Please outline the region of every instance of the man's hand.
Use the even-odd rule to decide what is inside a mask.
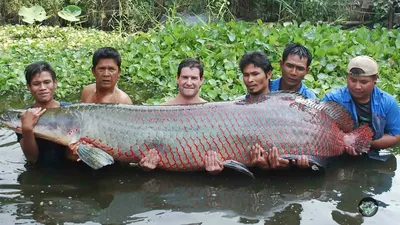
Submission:
[[[264,150],[259,144],[255,144],[257,145],[251,147],[250,152],[251,160],[251,164],[257,166],[262,169],[270,169],[270,166],[268,160],[269,153]]]
[[[270,167],[274,169],[282,169],[289,168],[290,164],[288,163],[291,162],[287,159],[280,158],[280,154],[277,148],[275,146],[270,149],[269,152],[270,152],[268,158],[268,159]]]
[[[296,160],[295,161],[295,165],[296,165],[300,168],[309,168],[310,166],[309,161],[307,156],[303,155],[301,157]]]
[[[45,108],[43,109],[39,107],[40,108],[31,108],[27,110],[21,114],[21,126],[22,132],[32,132],[34,127],[39,119],[39,118],[46,110]]]
[[[224,167],[222,161],[219,160],[215,151],[208,151],[206,155],[205,164],[205,170],[214,175],[220,173],[223,169]]]
[[[141,168],[142,168],[145,170],[152,170],[156,168],[158,163],[160,159],[159,154],[158,156],[158,151],[155,149],[150,149],[146,156],[140,160],[139,164]]]
[[[356,151],[354,147],[350,146],[346,146],[345,149],[346,153],[352,156],[357,156],[363,154],[361,153]]]

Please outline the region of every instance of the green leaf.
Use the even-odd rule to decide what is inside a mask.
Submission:
[[[323,73],[319,73],[317,76],[319,80],[323,81],[324,80],[328,77],[328,75]]]
[[[168,45],[170,45],[174,43],[174,39],[170,36],[169,35],[164,37],[164,42]]]
[[[215,86],[216,85],[216,81],[217,80],[212,79],[208,80],[208,82],[210,85]]]
[[[230,32],[229,34],[228,32],[228,37],[231,42],[234,42],[236,39],[236,35],[234,33]]]
[[[336,67],[336,65],[332,64],[327,64],[326,67],[328,71],[333,71]]]
[[[312,75],[308,74],[306,74],[304,78],[306,80],[312,82],[314,81],[314,77]]]
[[[65,20],[72,22],[74,22],[79,21],[79,17],[78,19],[77,16],[81,15],[81,8],[75,5],[69,5],[65,7],[64,7],[62,11],[58,12],[58,15]]]
[[[45,15],[47,14],[46,13],[43,7],[39,5],[36,5],[30,8],[25,7],[21,7],[18,13],[18,15],[23,17],[23,21],[27,23],[32,24],[36,21],[41,22],[49,17]]]
[[[395,43],[396,47],[396,48],[400,49],[400,38],[397,38]],[[399,36],[400,36],[400,35],[399,34]]]

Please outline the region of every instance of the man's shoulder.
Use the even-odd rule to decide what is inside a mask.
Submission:
[[[313,91],[303,83],[302,84],[302,89],[300,94],[302,94],[306,97],[310,99],[316,99],[317,97]]]
[[[280,77],[276,79],[271,80],[273,79],[270,80],[269,87],[270,91],[278,91],[280,87],[280,85],[281,77]]]
[[[373,101],[377,99],[381,102],[378,103],[383,103],[383,107],[384,106],[392,107],[393,104],[397,105],[398,104],[396,100],[393,95],[390,94],[379,88],[375,86],[375,93],[373,93],[377,96],[379,96],[379,98],[373,98]]]
[[[322,100],[334,100],[336,101],[347,98],[350,98],[350,96],[349,92],[347,88],[347,86],[339,88],[337,88],[332,90],[326,94]]]
[[[127,104],[133,104],[131,99],[128,94],[121,90],[122,89],[117,88],[118,93],[118,97],[117,101],[119,101],[116,103]]]
[[[96,89],[96,84],[94,83],[92,84],[87,85],[82,89],[83,93],[85,91],[90,91],[94,92]]]
[[[86,86],[82,89],[81,98],[81,102],[87,103],[92,102],[94,101],[93,97],[96,91],[96,84],[94,83]]]

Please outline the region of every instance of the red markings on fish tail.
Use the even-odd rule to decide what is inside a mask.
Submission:
[[[152,149],[145,143],[143,143],[145,147],[148,151]]]
[[[206,117],[207,121],[211,127],[212,128],[214,128],[214,123],[212,122],[211,121],[209,117],[207,115]]]
[[[199,150],[199,146],[197,144],[196,146],[195,140],[191,137],[189,138],[192,140],[194,147],[195,148],[197,153],[200,157],[200,161],[204,162],[203,161],[203,156],[202,158]],[[196,156],[195,156],[192,151],[192,155],[194,159],[196,164],[199,166],[199,164],[198,164]],[[203,145],[198,137],[196,138],[200,141],[199,142],[203,147],[204,150],[204,145]]]
[[[297,137],[294,133],[293,131],[290,135],[286,130],[283,131],[286,133],[286,137],[289,137],[285,140],[288,140],[289,143],[287,144],[290,150],[291,154],[295,154],[296,155],[299,153],[295,152],[297,153],[292,152],[294,151],[293,146],[295,146],[297,151],[298,151],[297,148],[298,147],[293,140],[294,139],[290,137],[298,138]],[[297,128],[294,127],[291,128],[292,130]]]
[[[223,160],[225,160],[225,158],[222,154],[222,152],[215,140],[214,137],[210,136],[210,137],[212,141],[216,147],[217,148],[217,152],[221,154],[219,155],[221,155]],[[212,148],[208,149],[211,150],[212,150]]]
[[[205,136],[203,131],[203,137],[207,144],[209,148],[207,148],[209,149],[205,151],[212,150],[212,147],[210,143],[206,137]],[[217,147],[218,149],[218,147],[213,139],[213,138],[211,135],[210,137],[214,143]]]
[[[248,161],[252,160],[251,159],[250,154],[248,154],[248,150],[247,152],[246,148],[242,142],[241,140],[240,142],[240,138],[239,134],[236,134],[237,139],[241,146],[241,148],[239,148],[239,152],[243,159],[243,155],[245,155],[246,156]],[[244,136],[243,133],[242,136]]]
[[[124,153],[127,158],[135,158],[133,159],[138,160],[139,158],[135,153],[133,150],[133,146],[131,145],[129,148],[129,150],[130,154],[129,154],[126,152]]]
[[[173,168],[173,167],[170,162],[166,151],[164,151],[164,155],[166,159],[166,161],[168,165],[169,166],[165,168]],[[169,145],[167,146],[170,151],[171,151],[171,147]]]
[[[189,144],[186,138],[183,137],[183,139],[186,143],[186,144],[190,151],[194,161],[197,166],[200,167],[199,163],[198,163],[193,151],[192,152],[192,148]],[[192,165],[190,161],[190,160],[186,154],[186,151],[184,151],[185,156],[191,168],[192,166]],[[197,148],[198,147],[194,144],[195,147],[198,152]],[[191,137],[192,142],[194,143],[193,139]]]
[[[179,161],[181,164],[183,169],[186,169],[186,166],[182,160],[181,155],[179,153],[179,149],[176,145],[176,150]]]
[[[228,135],[230,136],[232,141],[234,142],[235,146],[235,148],[233,148],[228,139],[225,135],[224,138],[226,142],[226,144],[227,142],[229,147],[231,150],[232,155],[233,153],[233,157],[237,162],[238,160],[238,158],[235,152],[235,149],[237,149],[237,146],[233,139],[231,134]]]
[[[197,146],[198,145],[194,145],[196,146],[196,149],[198,152],[199,157],[202,163],[204,164],[204,162],[205,162],[203,157],[202,156],[202,155]],[[203,152],[206,152],[206,149],[204,145],[199,137],[196,138],[198,139],[201,146],[202,146]],[[204,138],[204,134],[203,132],[203,136]],[[192,140],[193,142],[193,139]]]
[[[174,165],[173,163],[174,166],[171,165],[171,168],[174,168],[175,166],[175,169],[178,169],[178,165],[174,155],[172,151],[172,147],[168,144],[168,148],[170,153],[172,157],[172,158]]]
[[[219,142],[220,143],[222,148],[227,156],[228,159],[231,159],[231,155],[230,157],[229,153],[226,148],[219,135],[217,135],[217,138]],[[226,159],[223,155],[221,151],[220,153],[223,158],[224,161]]]
[[[247,130],[249,135],[247,135],[251,138],[250,139],[251,144],[254,144],[253,138],[251,134],[251,132],[248,127],[249,126],[245,126]],[[246,122],[244,123],[249,123],[247,122],[251,120],[247,117],[247,114],[243,114],[245,115]],[[240,113],[239,116],[241,119]]]
[[[118,146],[116,147],[118,158],[122,157],[124,155],[122,152],[121,154],[120,147]]]
[[[233,149],[233,153],[235,158],[237,158],[237,154],[236,156],[235,150],[237,150],[237,153],[238,151],[240,157],[243,161],[244,162],[248,161],[246,159],[245,161],[244,155],[243,157],[242,152],[240,146],[238,146],[237,142],[240,142],[239,139],[236,141],[235,141],[233,136],[231,134],[230,137],[235,146],[235,149]],[[235,160],[239,161],[237,159]]]
[[[177,139],[180,146],[181,146],[182,150],[187,162],[188,163],[190,168],[194,167],[193,166],[190,161],[190,160],[187,155],[185,149],[182,144],[180,140],[177,138],[175,139]],[[198,165],[198,164],[195,158],[192,150],[186,139],[187,138],[183,138],[184,142],[185,140],[186,145],[189,149],[191,153],[193,158],[194,158],[196,164]]]
[[[157,152],[161,163],[164,169],[165,167],[166,169],[166,166],[164,162],[161,154],[159,150],[157,148]],[[160,142],[160,145],[161,149],[164,149],[164,147]]]
[[[145,156],[146,156],[140,148],[138,149],[143,159]]]

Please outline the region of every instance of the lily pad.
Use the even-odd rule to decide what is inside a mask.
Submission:
[[[64,7],[62,11],[58,12],[58,15],[65,20],[72,22],[80,21],[79,20],[79,18],[77,18],[82,12],[81,8],[75,5],[69,5],[65,7]]]
[[[39,5],[35,5],[35,6],[29,8],[22,6],[24,7],[21,7],[18,13],[18,15],[23,17],[23,19],[22,20],[27,23],[32,24],[36,21],[42,22],[44,20],[50,17],[48,16],[46,16],[46,12],[45,12],[44,8]]]

